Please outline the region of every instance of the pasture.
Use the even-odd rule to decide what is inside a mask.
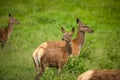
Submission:
[[[70,31],[74,26],[75,28],[75,33],[73,36],[73,40],[76,36],[77,29],[78,25],[76,23],[76,18],[80,18],[80,20],[94,30],[93,34],[86,33],[85,38],[85,43],[82,48],[80,55],[81,56],[75,57],[70,57],[67,64],[64,67],[61,72],[60,76],[56,75],[56,69],[54,68],[47,68],[47,69],[44,74],[40,79],[41,80],[76,80],[79,74],[89,69],[115,69],[120,70],[120,16],[120,1],[118,0],[59,0],[61,1],[55,0],[5,0],[1,0],[0,3],[0,28],[4,28],[7,27],[8,23],[8,14],[10,13],[19,20],[20,24],[19,25],[15,25],[14,24],[12,33],[8,41],[12,44],[11,45],[5,44],[4,50],[0,48],[0,80],[34,80],[36,74],[35,69],[32,58],[32,54],[35,49],[42,43],[46,41],[56,41],[61,40],[62,36],[61,28],[62,26],[68,31]]]

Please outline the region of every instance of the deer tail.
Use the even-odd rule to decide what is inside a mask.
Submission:
[[[40,67],[41,63],[41,58],[43,57],[44,53],[44,48],[39,48],[35,50],[33,54],[33,60],[35,64],[35,65]]]

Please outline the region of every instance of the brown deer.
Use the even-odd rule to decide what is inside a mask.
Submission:
[[[84,43],[85,33],[86,32],[93,33],[94,31],[88,27],[88,26],[84,24],[77,18],[77,20],[76,21],[78,25],[77,36],[76,38],[72,40],[72,55],[79,56],[81,49]]]
[[[78,80],[120,80],[120,70],[89,70],[81,74],[78,78]]]
[[[10,36],[11,32],[13,28],[13,24],[18,24],[20,23],[16,20],[17,19],[12,16],[11,15],[10,13],[9,15],[9,19],[8,26],[4,29],[0,29],[0,37],[1,47],[2,49]]]
[[[43,76],[42,75],[44,72],[47,66],[48,67],[53,67],[58,68],[58,74],[59,74],[61,69],[65,64],[67,62],[68,58],[72,51],[71,44],[71,42],[72,36],[75,31],[74,27],[72,30],[73,31],[69,33],[64,30],[64,28],[61,28],[62,30],[64,41],[48,42],[43,43],[44,45],[45,46],[41,45],[33,52],[33,55],[32,55],[36,70],[36,80],[38,80],[39,76]],[[39,70],[40,66],[41,68],[40,73]]]

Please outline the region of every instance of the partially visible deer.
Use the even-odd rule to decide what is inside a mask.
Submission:
[[[89,70],[81,74],[78,78],[78,80],[120,80],[120,70]]]
[[[36,70],[36,80],[38,80],[40,75],[41,77],[44,72],[47,66],[48,67],[53,67],[58,68],[58,74],[59,74],[61,69],[65,64],[67,61],[69,56],[72,52],[71,42],[72,36],[75,31],[74,27],[72,30],[73,31],[69,33],[64,30],[64,28],[61,28],[62,30],[64,41],[48,42],[43,43],[44,45],[45,46],[41,45],[33,52],[33,55],[32,55]],[[39,68],[41,67],[41,69],[39,72]]]
[[[13,24],[18,24],[20,23],[16,20],[17,19],[12,16],[10,15],[12,14],[9,14],[9,18],[8,25],[5,29],[0,29],[0,39],[1,47],[2,49],[10,36],[11,32],[13,28]]]
[[[77,18],[76,23],[77,21],[78,26],[77,37],[76,38],[72,40],[72,55],[79,56],[81,49],[84,43],[85,33],[86,32],[93,33],[94,31],[88,27],[88,26],[84,24]]]

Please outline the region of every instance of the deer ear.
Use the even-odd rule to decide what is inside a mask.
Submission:
[[[77,17],[76,22],[79,26],[80,27],[83,25],[79,18],[78,19]]]
[[[77,18],[76,21],[77,25],[80,21],[79,18]]]
[[[11,17],[11,14],[9,12],[9,17]]]
[[[81,22],[79,18],[77,18],[76,21],[77,24],[80,24]]]
[[[72,33],[74,33],[75,32],[75,28],[73,27],[72,29]]]
[[[61,29],[62,33],[65,33],[66,32],[64,28],[62,26]]]
[[[9,12],[9,17],[13,18],[13,17]]]

